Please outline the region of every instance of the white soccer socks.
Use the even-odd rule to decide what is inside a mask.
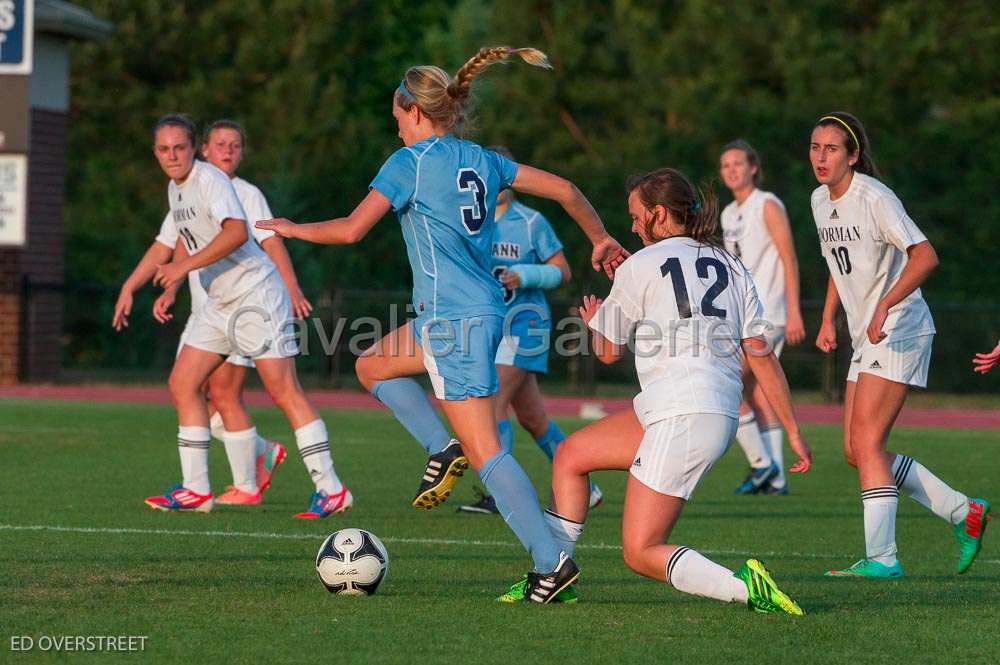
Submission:
[[[343,489],[343,485],[335,472],[332,458],[329,450],[327,430],[325,424],[320,418],[295,430],[296,443],[301,456],[312,479],[317,489],[332,495],[338,493]]]
[[[235,432],[223,431],[223,440],[232,472],[233,484],[237,489],[250,494],[256,494],[257,490],[256,473],[256,443],[258,436],[255,426],[245,430]]]
[[[568,556],[572,557],[574,552],[576,542],[580,537],[584,528],[584,524],[570,520],[560,515],[549,509],[544,512],[544,518],[550,532],[562,551],[566,552]]]
[[[895,485],[873,487],[861,492],[864,515],[864,527],[866,547],[866,558],[887,566],[895,565],[897,550],[895,539],[895,524],[899,493]]]
[[[916,460],[907,456],[897,454],[891,469],[897,487],[907,493],[910,497],[930,510],[938,516],[952,524],[957,524],[964,521],[968,513],[968,497],[947,485]]]
[[[770,482],[772,487],[776,489],[781,489],[785,487],[786,481],[783,459],[783,439],[784,431],[780,424],[775,423],[761,430],[761,435],[771,460],[779,469],[778,475],[773,478]]]
[[[748,603],[748,590],[745,582],[739,578],[735,577],[732,571],[706,558],[696,551],[682,545],[676,549],[668,559],[666,569],[667,581],[679,591],[690,594],[727,602]]]
[[[209,428],[197,426],[179,426],[177,442],[182,472],[182,486],[198,494],[204,495],[211,494],[208,472],[208,452],[211,433]]]
[[[757,469],[768,468],[771,464],[771,459],[757,425],[753,411],[741,416],[735,438],[743,450],[752,468]]]
[[[224,442],[224,438],[225,426],[220,412],[217,411],[210,416],[210,426],[211,436],[220,442]]]

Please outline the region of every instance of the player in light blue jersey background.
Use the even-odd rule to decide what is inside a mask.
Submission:
[[[512,406],[520,425],[529,432],[548,459],[552,460],[557,446],[565,439],[565,434],[547,414],[536,376],[546,373],[552,326],[550,309],[544,292],[569,282],[571,273],[562,245],[547,219],[539,212],[517,201],[512,190],[505,190],[497,198],[496,223],[492,246],[493,275],[502,283],[506,312],[501,343],[495,358],[500,385],[497,395],[496,410],[501,448],[509,453],[513,450],[514,432],[507,412]],[[459,506],[459,512],[482,514],[498,513],[495,498],[476,489],[480,496],[476,503]],[[492,150],[511,161],[515,158],[505,146],[490,146]],[[591,508],[599,504],[602,498],[600,489],[592,484]]]
[[[390,156],[371,185],[368,195],[348,217],[299,226],[284,218],[257,223],[283,236],[326,244],[358,243],[391,208],[399,215],[414,279],[413,301],[418,318],[389,333],[358,359],[356,369],[360,382],[388,407],[430,454],[413,506],[428,510],[446,499],[463,470],[471,463],[496,501],[506,521],[532,556],[535,570],[527,576],[525,600],[543,603],[554,601],[580,575],[576,565],[559,547],[547,527],[530,480],[511,455],[501,449],[496,429],[495,398],[497,387],[495,356],[500,340],[504,308],[501,287],[491,275],[491,250],[497,194],[507,188],[558,201],[593,243],[592,265],[611,276],[628,254],[606,231],[595,210],[574,184],[552,174],[514,162],[452,134],[462,128],[471,104],[471,85],[476,75],[489,65],[516,55],[532,65],[549,67],[546,57],[536,49],[484,48],[461,67],[454,78],[435,66],[410,67],[394,94],[392,110],[405,146]],[[409,377],[426,372],[459,440],[452,440],[417,382]]]

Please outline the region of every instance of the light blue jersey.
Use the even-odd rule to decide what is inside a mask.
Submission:
[[[413,302],[418,317],[457,320],[476,316],[504,314],[503,290],[493,276],[491,252],[495,227],[494,216],[497,195],[511,186],[517,174],[517,164],[472,142],[449,135],[432,137],[396,151],[384,164],[370,186],[386,196],[399,216],[414,279]]]
[[[518,264],[543,264],[564,248],[546,218],[537,211],[514,200],[496,224],[492,246],[493,272],[497,279],[502,271]],[[504,288],[504,300],[508,312],[524,311],[526,304],[537,313],[544,312],[543,318],[549,319],[549,309],[544,289]]]

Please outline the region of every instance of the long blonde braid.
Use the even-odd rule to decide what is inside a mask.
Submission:
[[[483,47],[460,68],[453,79],[443,70],[434,66],[412,66],[405,74],[401,85],[395,96],[395,102],[404,109],[409,110],[415,103],[436,127],[445,131],[459,130],[467,120],[472,103],[471,88],[474,79],[483,70],[493,64],[502,62],[517,54],[525,63],[551,70],[551,66],[545,54],[535,48]]]

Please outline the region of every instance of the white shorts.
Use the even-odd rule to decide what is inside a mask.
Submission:
[[[256,359],[291,357],[299,353],[294,328],[291,304],[287,291],[279,281],[269,279],[236,303],[227,305],[224,311],[220,311],[210,300],[190,317],[182,339],[183,343],[199,349],[227,356],[233,355]]]
[[[866,341],[860,350],[856,351],[852,359],[847,379],[848,382],[857,382],[859,373],[869,373],[891,381],[922,388],[926,387],[934,334],[895,341],[889,338],[874,346]]]
[[[250,368],[256,368],[253,359],[247,356],[243,356],[236,354],[232,354],[227,357],[225,362],[236,366]],[[193,317],[189,317],[181,334],[177,349],[176,355],[179,355],[182,348],[185,345]]]
[[[785,326],[773,326],[765,334],[765,340],[772,349],[776,357],[780,357],[785,343]]]
[[[738,424],[737,418],[720,414],[697,413],[677,416],[658,421],[648,426],[630,469],[631,475],[651,489],[659,493],[688,500],[702,478],[725,453],[734,437]]]

